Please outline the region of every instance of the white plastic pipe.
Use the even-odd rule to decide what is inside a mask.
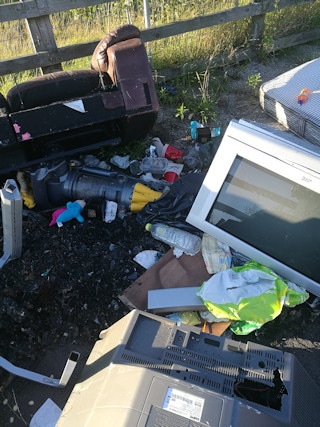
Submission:
[[[0,356],[0,367],[4,369],[14,375],[40,383],[51,386],[60,388],[65,387],[69,380],[74,370],[80,355],[80,353],[75,352],[71,352],[65,366],[64,370],[60,379],[56,379],[45,376],[41,374],[18,367],[14,365],[4,358]]]

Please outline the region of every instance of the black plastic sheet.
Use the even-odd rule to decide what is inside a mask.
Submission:
[[[144,226],[148,223],[163,223],[201,236],[203,233],[198,229],[185,221],[191,207],[203,182],[206,173],[202,172],[200,173],[190,173],[180,178],[171,186],[169,191],[163,194],[160,198],[153,202],[149,202],[137,215],[137,221]]]

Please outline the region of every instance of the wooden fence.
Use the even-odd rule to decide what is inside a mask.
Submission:
[[[0,61],[0,75],[12,74],[26,70],[39,68],[46,73],[62,69],[63,62],[91,55],[99,41],[77,44],[58,48],[55,39],[49,16],[55,13],[94,5],[105,4],[112,1],[86,0],[25,0],[18,2],[0,5],[0,22],[26,19],[35,54]],[[316,0],[254,0],[252,3],[226,10],[222,12],[210,14],[155,27],[145,29],[141,31],[143,42],[149,42],[209,27],[217,26],[230,22],[252,17],[252,43],[244,50],[238,50],[234,58],[227,59],[238,61],[255,55],[262,42],[265,16],[269,12],[316,2]],[[272,45],[272,50],[275,51],[300,44],[320,39],[320,26],[309,31],[275,40]],[[214,65],[219,65],[217,59]],[[187,71],[185,65],[183,71]]]

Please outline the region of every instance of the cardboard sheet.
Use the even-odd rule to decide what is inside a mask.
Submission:
[[[207,271],[200,252],[194,256],[189,256],[184,254],[179,258],[175,257],[171,249],[123,292],[118,298],[131,309],[138,309],[147,311],[148,307],[148,290],[190,287],[198,287],[212,276]],[[220,336],[229,326],[231,322],[220,322],[218,323],[212,323],[201,326],[204,332],[210,333],[216,336]]]
[[[142,310],[147,310],[148,306],[148,290],[184,287],[193,287],[200,286],[204,281],[208,280],[211,276],[207,271],[200,252],[193,256],[183,254],[181,257],[177,258],[174,256],[172,248],[163,256],[141,276],[125,290],[118,298],[131,309],[136,308]]]

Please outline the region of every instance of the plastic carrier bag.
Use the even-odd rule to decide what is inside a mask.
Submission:
[[[228,319],[233,321],[230,328],[236,335],[246,335],[259,328],[265,323],[274,319],[281,313],[283,306],[293,307],[298,304],[302,303],[308,299],[309,295],[306,290],[290,282],[287,283],[267,267],[261,265],[254,261],[250,261],[241,266],[232,268],[218,273],[202,284],[197,293],[208,309],[218,321]]]

